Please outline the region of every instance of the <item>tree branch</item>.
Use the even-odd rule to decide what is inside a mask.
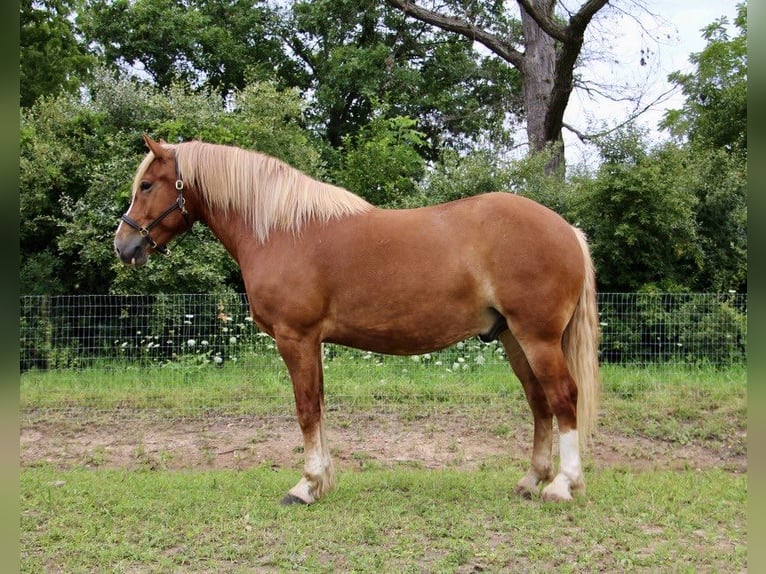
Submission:
[[[563,26],[549,16],[535,4],[530,0],[516,0],[522,9],[538,24],[542,30],[555,39],[565,44],[569,44],[575,39],[582,36],[588,24],[598,10],[608,3],[608,0],[587,0],[574,15],[572,15],[567,26]]]
[[[586,143],[607,135],[614,132],[630,123],[646,112],[652,107],[663,100],[675,90],[672,88],[659,95],[647,104],[634,110],[625,120],[610,128],[593,134],[587,134],[564,122],[562,126],[577,136],[582,142]]]
[[[537,24],[546,34],[563,43],[570,42],[570,35],[568,27],[563,26],[551,18],[535,4],[528,0],[516,0],[520,6]]]
[[[421,7],[408,0],[387,0],[390,5],[400,10],[406,15],[413,17],[421,21],[438,27],[444,30],[460,34],[469,39],[480,43],[496,54],[516,67],[520,69],[523,63],[523,54],[495,35],[478,28],[472,24],[458,18],[441,14]]]
[[[588,0],[581,6],[580,10],[571,17],[569,23],[569,28],[572,33],[578,36],[582,36],[585,30],[595,14],[608,3],[609,0]],[[519,0],[526,2],[527,0]]]

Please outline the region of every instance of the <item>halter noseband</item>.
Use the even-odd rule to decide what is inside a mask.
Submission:
[[[185,222],[187,226],[187,232],[191,227],[188,217],[188,212],[185,206],[186,201],[183,195],[184,184],[179,171],[177,159],[175,159],[175,164],[176,178],[175,187],[178,193],[177,200],[146,226],[142,226],[137,222],[131,218],[126,213],[121,216],[121,220],[139,233],[150,246],[158,252],[164,255],[170,255],[170,251],[165,244],[159,244],[150,237],[150,230],[175,210],[180,210]]]

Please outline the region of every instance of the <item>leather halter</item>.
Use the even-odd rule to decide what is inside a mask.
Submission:
[[[150,246],[158,252],[164,255],[170,255],[170,251],[165,244],[159,244],[151,238],[150,231],[153,227],[160,223],[163,219],[176,210],[180,210],[185,222],[187,226],[187,231],[191,228],[191,224],[188,218],[188,212],[185,206],[185,199],[183,195],[184,183],[179,172],[177,159],[175,159],[175,165],[176,177],[175,188],[178,194],[176,201],[152,221],[147,225],[143,226],[131,218],[125,213],[121,216],[121,220],[139,233]]]

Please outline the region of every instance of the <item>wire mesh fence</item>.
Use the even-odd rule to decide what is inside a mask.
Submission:
[[[267,367],[281,363],[273,340],[257,328],[249,314],[248,302],[244,293],[205,294],[21,296],[20,371],[78,370],[96,367],[103,369],[170,367],[178,371],[221,368],[234,365]],[[709,294],[627,293],[600,293],[599,300],[601,337],[600,362],[641,366],[663,364],[692,364],[723,366],[746,362],[747,295],[739,293]],[[498,342],[486,343],[472,339],[438,352],[411,357],[389,357],[333,345],[324,345],[325,364],[340,360],[365,364],[397,363],[448,371],[465,370],[505,361],[503,348]]]
[[[245,294],[199,294],[52,296],[25,296],[21,298],[21,410],[26,421],[63,419],[72,421],[167,420],[230,417],[291,417],[295,407],[290,381],[273,339],[259,330],[250,317]],[[323,345],[326,397],[332,411],[345,417],[411,413],[418,417],[448,409],[478,409],[485,415],[495,407],[507,412],[527,413],[522,388],[513,382],[502,344],[473,338],[437,352],[408,357],[386,356],[334,345]],[[710,370],[746,364],[746,296],[742,294],[654,294],[608,293],[599,295],[601,339],[600,350],[605,393],[634,393],[641,383],[637,376],[656,372],[665,383],[690,366]]]

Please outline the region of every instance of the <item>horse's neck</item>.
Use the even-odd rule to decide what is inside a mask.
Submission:
[[[239,263],[243,251],[246,244],[248,249],[259,243],[254,231],[241,215],[231,212],[225,215],[221,213],[213,213],[207,208],[200,218],[211,230],[231,256]]]

